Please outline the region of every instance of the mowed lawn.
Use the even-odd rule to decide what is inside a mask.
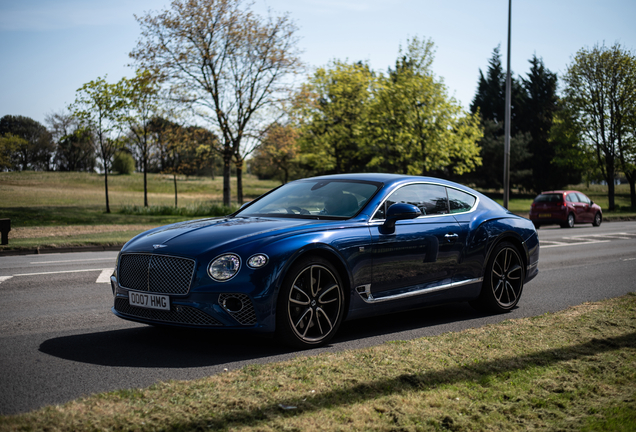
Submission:
[[[199,217],[225,215],[236,209],[236,178],[232,179],[231,187],[234,204],[230,209],[219,208],[222,201],[222,177],[178,177],[178,213],[174,208],[175,198],[173,177],[159,174],[148,174],[148,193],[149,209],[143,208],[143,175],[139,173],[128,175],[109,175],[108,182],[111,213],[106,214],[104,182],[104,176],[93,173],[61,172],[0,172],[0,218],[10,218],[12,230],[9,234],[9,245],[0,246],[0,250],[42,247],[62,247],[86,245],[121,245],[137,234],[153,227]],[[261,181],[247,174],[244,179],[244,200],[251,200],[279,185],[278,181]]]
[[[222,177],[177,177],[178,206],[176,210],[173,176],[158,174],[148,174],[148,194],[149,208],[143,208],[143,175],[139,173],[128,175],[109,175],[108,184],[111,213],[105,213],[104,175],[94,173],[62,172],[0,172],[0,218],[10,218],[12,230],[9,234],[9,245],[0,246],[0,250],[42,247],[43,248],[89,245],[121,245],[138,233],[153,227],[195,218],[227,215],[237,209],[236,194],[236,179],[232,177],[231,186],[232,208],[221,208],[223,186]],[[278,186],[280,182],[273,180],[259,180],[251,175],[245,175],[243,181],[244,200],[249,201]],[[629,188],[627,184],[616,187],[616,200],[619,210],[611,213],[604,211],[604,219],[636,217],[636,212],[630,209]],[[579,185],[570,187],[584,192],[604,209],[608,208],[607,187],[599,185]],[[526,217],[534,196],[513,194],[509,204],[509,210]],[[501,193],[496,191],[484,191],[501,204]],[[65,233],[55,230],[35,229],[48,227],[63,227],[70,228]]]
[[[19,207],[65,206],[105,207],[105,199],[104,176],[93,173],[65,172],[27,172],[0,172],[0,209]],[[191,177],[179,176],[177,181],[178,203],[181,206],[204,202],[222,202],[222,178],[218,176],[213,179],[209,177]],[[109,198],[111,207],[114,211],[122,206],[143,205],[143,176],[140,172],[129,175],[108,175]],[[159,174],[148,174],[148,199],[151,206],[174,206],[174,184],[172,176]],[[246,175],[243,180],[245,199],[253,199],[280,184],[276,181],[261,181],[250,175]],[[236,202],[236,178],[231,179],[232,199]]]

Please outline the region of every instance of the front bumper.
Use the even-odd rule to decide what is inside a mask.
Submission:
[[[129,301],[129,289],[121,287],[118,283],[117,278],[113,275],[110,280],[114,298],[114,304],[111,310],[117,316],[124,319],[149,324],[196,328],[207,328],[248,329],[264,331],[269,331],[258,324],[257,313],[253,301],[248,295],[241,293],[190,292],[185,296],[170,296],[170,310],[164,310],[147,308],[131,305]]]

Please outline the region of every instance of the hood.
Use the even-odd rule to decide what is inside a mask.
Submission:
[[[250,240],[265,235],[271,235],[277,232],[282,233],[303,226],[324,223],[325,221],[310,219],[282,218],[241,217],[235,218],[205,219],[179,223],[162,227],[140,234],[127,243],[123,248],[122,252],[151,252],[192,256],[204,251],[216,248],[232,242],[239,242],[243,240]]]

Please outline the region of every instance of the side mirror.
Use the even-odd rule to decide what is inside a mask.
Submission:
[[[392,234],[395,230],[395,223],[400,220],[413,219],[418,217],[422,214],[419,208],[413,205],[405,203],[395,203],[388,208],[386,218],[381,230],[383,234]]]

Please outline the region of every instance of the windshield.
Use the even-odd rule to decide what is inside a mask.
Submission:
[[[308,217],[312,218],[319,217],[344,219],[356,215],[360,210],[376,192],[379,188],[379,184],[370,182],[331,180],[321,180],[317,179],[298,181],[286,184],[266,195],[244,209],[239,211],[236,216],[245,216]]]
[[[541,194],[535,198],[535,202],[556,203],[562,203],[563,199],[562,194]]]

